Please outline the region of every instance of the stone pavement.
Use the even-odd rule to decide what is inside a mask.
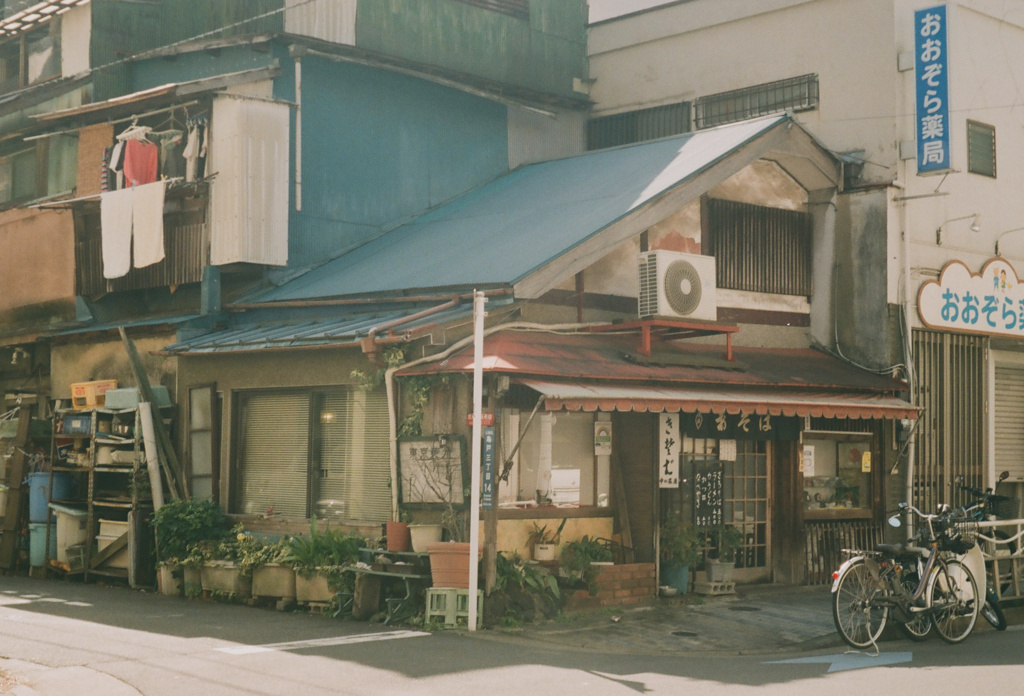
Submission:
[[[792,650],[835,647],[842,644],[832,621],[829,586],[812,587],[769,585],[738,586],[735,595],[705,597],[691,594],[670,599],[658,598],[653,605],[636,608],[609,608],[579,613],[510,630],[495,629],[491,633],[502,634],[512,640],[534,642],[587,651],[652,655],[699,651],[727,654],[764,654]]]

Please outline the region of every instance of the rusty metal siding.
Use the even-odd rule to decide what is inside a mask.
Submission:
[[[916,372],[915,403],[922,408],[917,434],[912,503],[924,511],[933,511],[939,503],[958,503],[954,482],[961,475],[969,486],[982,486],[986,457],[985,428],[986,382],[988,339],[984,337],[920,330],[915,330],[913,335]]]
[[[76,294],[88,296],[117,291],[136,290],[200,282],[204,267],[209,264],[208,242],[205,223],[185,224],[165,227],[164,235],[166,256],[163,261],[141,269],[133,269],[124,277],[108,280],[103,278],[101,240],[97,215],[91,234],[83,234],[75,244]]]
[[[356,21],[358,0],[293,0],[286,0],[287,8],[284,19],[286,33],[314,38],[343,45],[354,46],[356,39]]]
[[[812,294],[811,266],[812,250],[812,233],[810,216],[803,212],[784,210],[722,200],[710,199],[709,206],[711,237],[710,251],[716,258],[717,286],[721,288],[788,295],[808,296]]]

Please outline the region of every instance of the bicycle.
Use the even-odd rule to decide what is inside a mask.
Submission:
[[[832,604],[834,622],[842,639],[854,648],[865,648],[876,644],[890,617],[896,621],[903,632],[914,640],[924,640],[933,628],[947,643],[959,643],[969,635],[975,626],[980,608],[978,584],[971,570],[954,557],[966,553],[975,543],[976,523],[954,520],[950,511],[928,515],[907,503],[901,503],[898,512],[889,523],[899,527],[899,515],[910,510],[923,521],[921,529],[904,544],[877,544],[872,551],[843,549],[851,556],[833,575]]]

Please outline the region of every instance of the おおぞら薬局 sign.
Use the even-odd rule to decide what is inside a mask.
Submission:
[[[987,262],[980,273],[974,274],[963,262],[953,261],[944,267],[937,281],[929,281],[921,285],[918,296],[918,311],[923,323],[932,328],[941,328],[981,334],[1024,337],[1024,290],[1013,267],[1003,259],[996,258]]]

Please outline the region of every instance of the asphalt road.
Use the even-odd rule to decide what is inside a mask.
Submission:
[[[0,667],[18,679],[10,692],[19,696],[51,695],[102,696],[337,694],[497,694],[558,694],[564,696],[637,693],[762,694],[862,694],[871,689],[946,694],[968,688],[1018,694],[1024,675],[1020,657],[1024,652],[1024,626],[1013,626],[1007,631],[980,630],[961,645],[950,646],[934,639],[921,644],[898,640],[882,643],[878,657],[830,646],[757,655],[730,655],[681,649],[675,654],[614,654],[494,632],[441,631],[433,633],[208,602],[179,600],[117,588],[0,577]]]

